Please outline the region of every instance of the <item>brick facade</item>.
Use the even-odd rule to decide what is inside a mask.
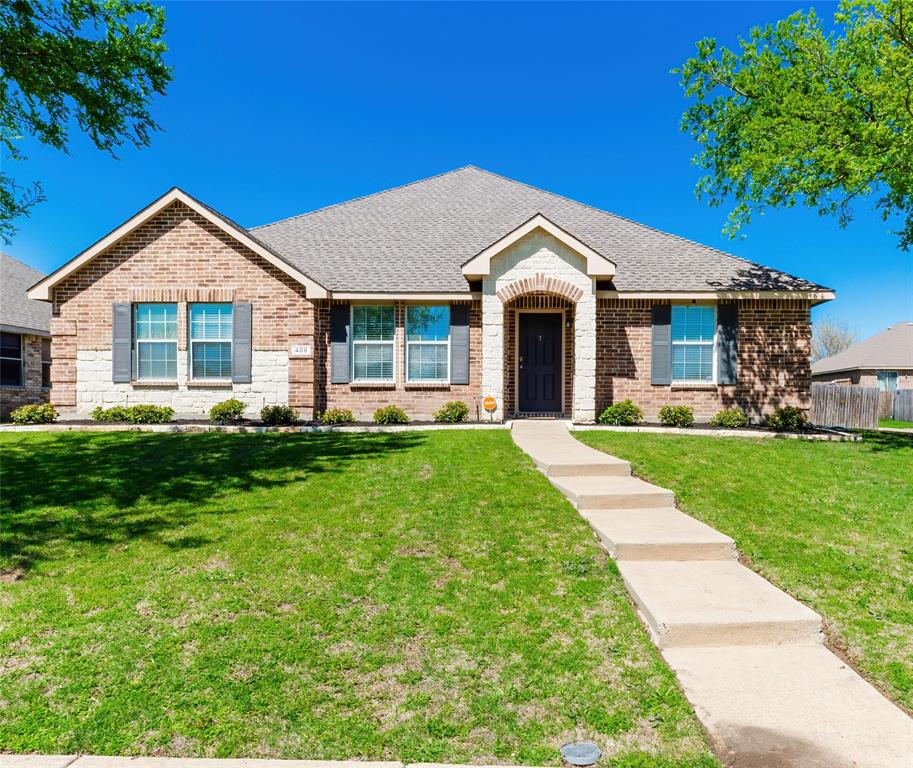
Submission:
[[[807,409],[810,378],[811,327],[808,301],[758,300],[739,300],[738,376],[736,385],[655,386],[651,384],[651,306],[658,302],[642,300],[599,299],[597,305],[597,413],[612,403],[630,398],[643,409],[646,417],[654,420],[661,405],[692,405],[698,420],[705,420],[724,407],[739,406],[754,419],[759,419],[778,406],[791,404]]]
[[[37,335],[21,334],[23,367],[22,374],[22,386],[6,386],[0,387],[0,419],[7,419],[11,411],[23,405],[46,402],[49,398],[49,389],[42,386],[42,345],[46,338]]]

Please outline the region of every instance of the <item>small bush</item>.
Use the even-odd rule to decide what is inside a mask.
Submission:
[[[739,406],[721,410],[714,415],[710,420],[710,425],[731,429],[744,427],[748,425],[748,418]]]
[[[435,422],[444,423],[461,423],[467,421],[469,413],[469,407],[465,402],[459,401],[451,401],[446,403],[432,415]]]
[[[131,406],[116,406],[106,409],[97,406],[90,414],[94,420],[104,422],[119,422],[135,424],[153,424],[166,423],[172,421],[175,412],[171,407],[146,404],[138,404]]]
[[[298,419],[298,411],[287,405],[264,406],[260,411],[261,420],[267,425],[290,425],[295,423]]]
[[[619,426],[632,426],[640,424],[643,420],[643,413],[641,409],[632,402],[629,398],[625,400],[607,407],[600,415],[597,420],[598,423]]]
[[[323,424],[332,425],[352,423],[354,419],[352,411],[348,409],[338,408],[331,408],[320,414],[318,418]]]
[[[245,403],[235,398],[230,398],[211,407],[209,414],[210,421],[214,423],[231,423],[239,421],[242,417],[244,412],[247,407]]]
[[[42,404],[29,404],[21,406],[10,413],[10,417],[13,423],[21,425],[28,424],[38,424],[51,423],[57,420],[59,414],[49,402]]]
[[[666,426],[685,428],[693,426],[694,422],[694,411],[692,407],[688,406],[678,406],[664,405],[659,412],[659,419],[660,423]]]
[[[390,405],[376,409],[373,415],[373,421],[377,424],[401,424],[409,422],[409,418],[405,412],[400,408],[394,405]]]
[[[793,406],[785,406],[775,410],[767,419],[767,426],[774,431],[783,432],[801,431],[809,425],[806,417],[802,410]]]

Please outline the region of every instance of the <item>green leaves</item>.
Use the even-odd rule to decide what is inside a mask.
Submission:
[[[735,237],[754,215],[766,209],[803,205],[817,209],[819,214],[836,216],[842,227],[852,221],[852,202],[871,195],[884,220],[901,217],[900,244],[906,251],[913,243],[913,2],[909,0],[844,0],[835,16],[839,31],[826,34],[815,12],[794,14],[775,24],[752,29],[736,52],[720,46],[712,38],[697,42],[697,54],[677,70],[686,96],[694,100],[683,116],[682,129],[692,135],[701,147],[693,161],[707,173],[698,180],[696,194],[713,206],[732,205],[724,232]]]
[[[115,155],[115,149],[126,142],[138,147],[149,146],[152,132],[159,130],[148,109],[154,94],[163,95],[172,78],[171,69],[164,62],[164,9],[149,2],[132,0],[13,0],[0,6],[0,148],[10,160],[24,160],[18,143],[25,135],[66,152],[74,123],[99,149]],[[13,220],[44,199],[39,182],[22,188],[8,174],[0,174],[0,234],[8,241],[15,230]]]

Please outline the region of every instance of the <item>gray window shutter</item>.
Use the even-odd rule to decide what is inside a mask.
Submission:
[[[717,350],[718,384],[735,384],[737,380],[738,334],[738,304],[720,304],[717,309]]]
[[[346,304],[335,304],[331,305],[330,332],[331,360],[331,383],[348,383],[350,377],[349,350],[350,305]]]
[[[237,383],[251,383],[252,348],[252,305],[248,302],[233,303],[232,316],[232,382]]]
[[[112,382],[130,382],[132,378],[132,305],[126,302],[112,304]]]
[[[453,304],[450,308],[450,384],[470,384],[469,329],[469,304]]]
[[[652,358],[651,379],[653,385],[666,385],[671,384],[672,378],[671,366],[672,358],[672,352],[671,305],[665,304],[654,304],[652,308]]]

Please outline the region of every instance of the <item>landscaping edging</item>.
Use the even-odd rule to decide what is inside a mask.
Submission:
[[[317,433],[322,432],[377,433],[416,431],[470,430],[509,429],[509,423],[484,423],[401,425],[357,425],[351,426],[337,425],[267,426],[237,425],[215,425],[204,422],[184,424],[113,424],[109,423],[89,424],[68,424],[64,421],[50,424],[16,425],[0,425],[0,432],[73,432],[80,431],[103,432],[201,433],[206,432],[237,433]]]
[[[654,433],[680,435],[773,439],[790,439],[820,441],[853,442],[862,441],[862,436],[856,434],[844,433],[823,434],[819,433],[776,432],[756,430],[684,428],[657,426],[616,426],[592,424],[571,424],[570,429],[576,431],[601,431]]]

